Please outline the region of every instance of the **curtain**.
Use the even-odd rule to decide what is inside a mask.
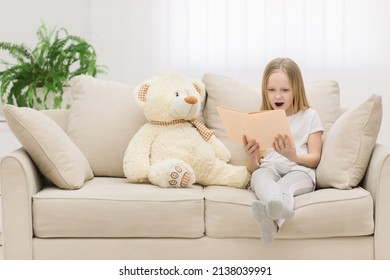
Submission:
[[[366,76],[368,71],[374,70],[385,61],[390,62],[390,21],[388,15],[390,8],[390,1],[382,0],[91,0],[91,28],[96,35],[91,39],[97,49],[100,60],[110,67],[108,78],[131,83],[137,83],[163,71],[177,71],[195,78],[201,78],[205,72],[215,72],[238,79],[244,83],[258,86],[266,63],[272,58],[288,56],[295,60],[300,66],[306,80],[331,79],[342,81],[353,75],[360,77]]]

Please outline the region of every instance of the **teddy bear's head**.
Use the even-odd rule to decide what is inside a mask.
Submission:
[[[143,110],[148,121],[162,121],[167,122],[175,120],[190,120],[196,118],[200,111],[202,99],[205,95],[204,85],[199,81],[187,78],[175,73],[163,73],[142,83],[136,87],[134,91],[137,104],[139,104]]]

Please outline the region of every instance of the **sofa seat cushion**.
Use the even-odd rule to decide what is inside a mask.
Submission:
[[[44,188],[33,197],[33,219],[34,235],[41,238],[70,237],[119,237],[171,237],[196,238],[204,236],[204,199],[203,188],[199,186],[194,186],[190,188],[167,189],[147,184],[131,184],[122,178],[96,177],[92,180],[87,182],[80,190],[68,191],[49,186]]]
[[[373,211],[373,201],[369,192],[359,187],[351,190],[325,189],[317,190],[313,192],[296,197],[295,212],[295,216],[291,219],[286,221],[278,234],[276,238],[294,239],[309,238],[317,238],[372,235],[374,230]],[[205,211],[206,235],[210,237],[222,238],[233,237],[259,237],[259,230],[256,222],[252,215],[251,203],[256,199],[255,195],[252,191],[218,186],[210,186],[205,189]]]

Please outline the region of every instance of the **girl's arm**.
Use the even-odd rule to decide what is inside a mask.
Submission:
[[[297,163],[297,164],[305,166],[311,168],[316,168],[320,162],[322,149],[322,135],[323,131],[319,131],[309,135],[308,140],[308,153],[304,155],[298,155],[295,148],[291,144],[289,139],[287,135],[283,136],[279,134],[275,139],[275,141],[273,146],[274,150],[288,159]]]

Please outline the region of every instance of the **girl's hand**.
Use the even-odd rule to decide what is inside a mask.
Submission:
[[[248,171],[253,172],[260,166],[260,146],[258,142],[254,140],[248,141],[245,135],[243,137],[243,143],[245,150],[245,151],[248,156],[248,158],[246,166],[248,170]]]
[[[243,143],[245,150],[246,154],[250,157],[251,157],[255,159],[259,159],[258,156],[260,149],[259,143],[254,139],[253,139],[250,141],[249,142],[244,134],[243,139]]]
[[[281,136],[283,135],[278,134],[275,138],[273,145],[274,150],[288,159],[296,162],[297,155],[296,150],[294,146],[290,141],[289,137],[287,135]]]

